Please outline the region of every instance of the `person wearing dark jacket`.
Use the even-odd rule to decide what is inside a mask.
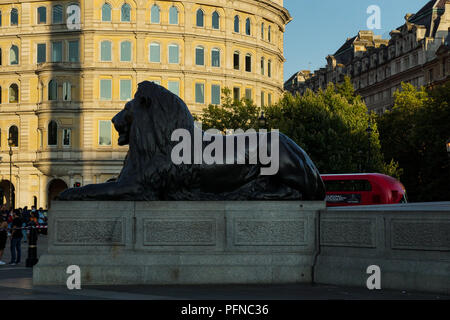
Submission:
[[[22,220],[19,215],[19,211],[14,209],[13,218],[11,229],[11,260],[10,265],[16,265],[20,263],[21,257],[21,252],[22,230],[21,231],[22,224]]]

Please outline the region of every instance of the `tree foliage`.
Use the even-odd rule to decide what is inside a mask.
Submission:
[[[367,113],[367,107],[359,96],[355,96],[354,89],[348,77],[343,84],[335,86],[331,84],[324,90],[317,93],[308,90],[303,96],[286,93],[277,104],[265,107],[261,110],[249,100],[233,101],[230,96],[230,89],[223,89],[222,106],[211,105],[204,109],[203,115],[197,119],[203,123],[204,128],[214,128],[224,131],[224,129],[244,129],[253,128],[258,129],[258,119],[260,112],[264,110],[268,128],[278,129],[292,139],[306,151],[322,173],[346,173],[367,171],[380,172],[388,172],[392,175],[398,176],[399,169],[395,162],[387,164],[383,162],[377,126],[374,115]],[[373,131],[369,134],[366,130],[370,121]]]
[[[450,172],[449,159],[446,151],[445,144],[450,135],[450,83],[446,84],[431,90],[417,89],[410,84],[402,84],[402,90],[395,93],[395,103],[393,108],[378,119],[382,149],[386,160],[393,159],[397,161],[402,169],[401,179],[412,201],[429,201],[450,200]]]

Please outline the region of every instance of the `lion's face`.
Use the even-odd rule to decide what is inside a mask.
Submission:
[[[133,120],[133,112],[134,100],[133,100],[126,103],[124,109],[114,116],[112,120],[115,128],[119,134],[118,143],[121,146],[129,144],[129,138],[131,125]]]

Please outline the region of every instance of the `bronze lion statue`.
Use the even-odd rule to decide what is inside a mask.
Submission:
[[[187,106],[180,98],[163,87],[151,82],[145,81],[139,84],[134,99],[126,103],[125,108],[111,120],[119,134],[118,145],[130,145],[122,171],[115,181],[69,189],[59,195],[57,200],[127,200],[131,201],[182,200],[325,200],[325,190],[323,182],[317,169],[309,157],[296,143],[281,133],[255,133],[253,144],[248,133],[231,135],[214,134],[197,129],[192,116]],[[267,154],[278,154],[278,166],[273,174],[263,174],[263,170],[268,168],[268,164],[254,159],[263,147],[267,148]],[[194,157],[199,156],[197,148],[200,142],[202,150],[210,149],[212,157],[222,157],[222,150],[227,158],[222,161],[199,161]],[[177,131],[190,135],[192,141],[183,141],[186,148],[180,150],[180,142],[173,139],[173,134]],[[174,149],[179,150],[179,157],[188,160],[181,163],[174,161]],[[238,151],[239,140],[244,143]],[[196,134],[201,138],[194,142]],[[210,148],[214,142],[218,148]],[[232,145],[231,149],[224,149]]]

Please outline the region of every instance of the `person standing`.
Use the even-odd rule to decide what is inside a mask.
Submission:
[[[0,217],[0,265],[5,265],[6,263],[1,260],[2,259],[4,250],[6,245],[7,239],[7,231],[8,225],[6,215],[5,218],[2,214],[2,217]]]
[[[19,211],[15,210],[13,214],[14,217],[12,222],[11,241],[11,260],[10,265],[15,265],[20,263],[21,257],[21,251],[22,231],[21,229],[22,225],[22,221],[19,215]]]

